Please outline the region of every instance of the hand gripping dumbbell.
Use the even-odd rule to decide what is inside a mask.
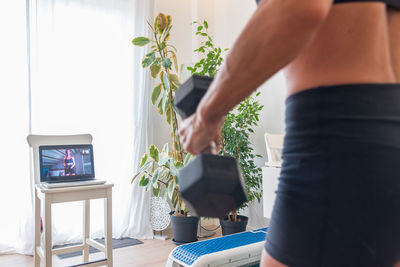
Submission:
[[[226,156],[221,156],[212,154],[211,145],[190,163],[179,171],[178,176],[178,181],[180,192],[190,212],[196,216],[209,217],[223,217],[232,211],[236,209],[246,201],[246,194],[244,189],[242,176],[237,162],[235,158]],[[175,105],[180,116],[184,119],[190,116],[195,112],[200,101],[209,87],[213,79],[209,77],[199,76],[193,76],[179,87],[175,96]]]

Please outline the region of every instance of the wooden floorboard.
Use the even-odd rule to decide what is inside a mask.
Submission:
[[[165,266],[169,254],[176,246],[172,241],[172,232],[169,230],[162,234],[170,236],[169,240],[158,240],[154,239],[150,240],[142,240],[143,244],[131,246],[114,250],[113,257],[114,255],[114,266],[119,267],[119,266],[123,267],[127,266],[132,267],[158,267]],[[33,257],[24,255],[14,254],[9,255],[0,255],[0,267],[22,267],[33,266]],[[75,265],[82,262],[82,256],[60,260],[57,256],[53,256],[53,266],[55,267]],[[95,253],[90,255],[90,260],[94,260],[104,258],[104,253]],[[221,235],[220,229],[217,229],[215,237]],[[213,228],[212,226],[207,228]]]

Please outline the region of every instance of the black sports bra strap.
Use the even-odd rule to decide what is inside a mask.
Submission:
[[[385,3],[389,6],[400,9],[400,0],[334,0],[334,4],[346,3],[353,2],[381,2]]]
[[[334,0],[334,4],[346,3],[353,2],[382,2],[387,4],[388,6],[400,9],[400,0]],[[256,0],[257,4],[262,0]]]

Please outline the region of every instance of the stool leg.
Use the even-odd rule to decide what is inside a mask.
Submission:
[[[52,215],[51,208],[51,200],[50,196],[46,195],[45,194],[44,200],[45,204],[43,205],[45,206],[44,211],[44,232],[45,246],[44,250],[45,262],[45,266],[47,267],[51,267],[52,265],[52,226],[51,219]]]
[[[37,248],[40,247],[40,240],[41,230],[40,232],[41,224],[40,222],[41,220],[40,216],[41,212],[41,206],[40,199],[38,198],[36,190],[35,191],[35,203],[34,230],[35,237],[34,246],[34,266],[36,267],[40,267],[40,257],[37,252]]]
[[[104,229],[105,237],[105,241],[107,264],[108,267],[112,267],[113,265],[113,261],[112,240],[112,192],[111,188],[107,190],[107,196],[104,201],[105,201],[104,206],[105,210],[104,214],[105,230]]]
[[[87,244],[87,240],[90,236],[90,200],[84,200],[83,215],[83,220],[84,218],[83,225],[83,243],[84,247],[83,252],[83,260],[84,262],[88,262],[89,260],[89,245]]]

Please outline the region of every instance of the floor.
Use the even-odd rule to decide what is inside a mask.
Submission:
[[[113,257],[114,255],[114,266],[119,267],[119,266],[123,267],[127,266],[134,267],[156,267],[165,266],[169,254],[176,246],[172,241],[172,230],[168,230],[162,233],[171,237],[167,240],[158,240],[154,239],[150,240],[143,240],[143,244],[122,248],[114,250]],[[0,267],[6,267],[10,266],[15,267],[22,267],[33,266],[33,257],[23,255],[13,254],[11,255],[4,255],[0,256]],[[82,256],[60,260],[57,256],[53,256],[53,267],[64,266],[68,266],[82,262]],[[96,253],[94,254],[90,254],[90,260],[105,258],[103,253]],[[221,236],[221,230],[217,229],[214,237]],[[216,227],[210,226],[206,228],[212,229]],[[201,237],[199,240],[203,240]]]

